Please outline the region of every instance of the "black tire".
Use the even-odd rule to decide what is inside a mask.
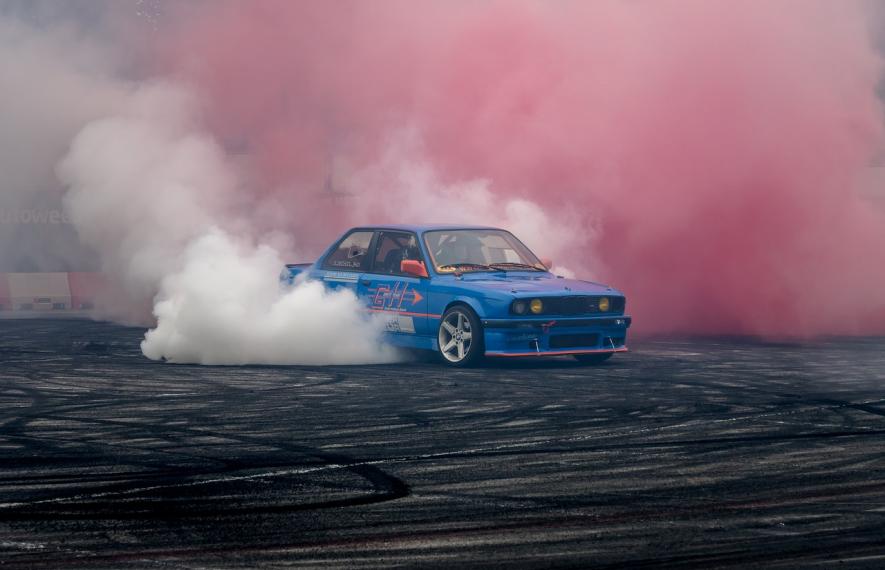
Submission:
[[[591,353],[589,354],[578,354],[574,355],[575,359],[584,364],[592,365],[596,364],[600,364],[606,361],[613,356],[614,353]]]
[[[481,323],[478,317],[472,309],[466,305],[458,304],[451,307],[445,312],[440,320],[438,331],[438,357],[446,365],[457,367],[467,367],[477,364],[484,357],[484,336]],[[469,334],[469,338],[464,338],[465,334]]]

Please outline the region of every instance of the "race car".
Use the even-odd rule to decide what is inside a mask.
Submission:
[[[352,228],[342,235],[314,264],[287,264],[280,276],[281,286],[288,287],[305,278],[322,281],[328,289],[350,289],[364,304],[367,312],[381,315],[386,327],[386,340],[395,346],[436,351],[443,363],[454,366],[474,365],[484,357],[504,358],[570,355],[584,363],[599,363],[626,349],[625,340],[632,317],[625,315],[625,295],[610,286],[558,276],[510,232],[499,228],[428,225],[415,226],[392,225]]]

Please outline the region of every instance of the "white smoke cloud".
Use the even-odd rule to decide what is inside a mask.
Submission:
[[[258,229],[249,223],[249,204],[242,201],[236,172],[227,164],[223,150],[196,125],[193,99],[184,88],[167,84],[146,85],[132,92],[120,113],[88,124],[74,140],[70,152],[60,164],[57,173],[68,188],[66,204],[82,239],[100,253],[106,272],[120,276],[133,295],[156,294],[154,308],[156,327],[148,332],[141,348],[147,357],[178,362],[209,364],[315,364],[380,362],[394,358],[394,352],[379,345],[381,324],[363,317],[357,298],[350,292],[326,292],[320,283],[302,283],[286,294],[278,292],[277,277],[283,264],[281,253],[263,240]]]
[[[393,351],[379,343],[379,325],[363,317],[359,300],[349,291],[329,292],[318,282],[304,282],[285,294],[280,294],[274,277],[284,263],[273,247],[237,243],[233,237],[216,228],[194,240],[185,250],[182,270],[165,277],[155,309],[159,325],[147,333],[141,349],[148,358],[202,364],[330,364],[351,364],[390,361],[395,357]]]
[[[124,112],[89,123],[75,138],[69,153],[59,165],[58,175],[68,188],[65,204],[82,240],[100,251],[105,272],[125,279],[127,289],[141,295],[152,295],[162,278],[178,267],[180,254],[188,244],[224,218],[235,191],[236,175],[227,168],[223,152],[211,138],[197,131],[190,119],[191,100],[187,92],[169,84],[156,84],[137,89],[130,96]]]

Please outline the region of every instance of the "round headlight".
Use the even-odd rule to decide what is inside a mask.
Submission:
[[[607,297],[603,297],[601,298],[600,298],[598,303],[598,307],[601,312],[605,312],[609,310],[610,308],[610,302],[608,298]]]
[[[518,300],[513,303],[512,308],[513,312],[520,315],[525,313],[528,307],[525,301]]]
[[[543,309],[543,302],[539,299],[533,299],[530,303],[530,309],[532,313],[536,314],[540,314]]]

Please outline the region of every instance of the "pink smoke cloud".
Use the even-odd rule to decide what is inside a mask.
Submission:
[[[197,18],[185,17],[170,50],[157,55],[159,67],[193,83],[204,97],[208,124],[223,141],[248,149],[262,198],[272,197],[287,214],[289,231],[302,240],[329,239],[346,225],[346,204],[320,196],[333,160],[344,160],[355,170],[381,159],[390,134],[407,127],[420,133],[424,152],[447,183],[484,178],[497,199],[531,199],[553,219],[577,215],[593,234],[591,245],[566,249],[560,262],[569,267],[592,269],[596,276],[626,291],[639,330],[744,333],[768,335],[885,332],[885,219],[855,191],[856,181],[881,147],[880,60],[869,39],[862,3],[805,0],[608,2],[448,1],[319,2],[263,1],[214,3]]]

